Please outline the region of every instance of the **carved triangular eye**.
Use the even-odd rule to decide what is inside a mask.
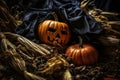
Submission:
[[[61,31],[62,34],[67,35],[67,32],[65,31]]]
[[[48,31],[53,32],[57,31],[55,30],[57,29],[49,28]]]

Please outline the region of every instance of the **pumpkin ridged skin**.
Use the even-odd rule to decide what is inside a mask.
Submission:
[[[68,43],[70,39],[71,35],[69,28],[67,24],[63,22],[61,22],[50,20],[47,20],[43,21],[43,22],[39,24],[38,29],[38,35],[41,41],[45,43],[51,44],[55,46],[57,46],[57,45],[56,41],[53,40],[57,40],[57,41],[60,45],[64,45]],[[47,30],[52,29],[56,31],[51,32]],[[63,30],[66,34],[65,35],[63,34],[62,33]],[[48,35],[49,37],[50,40],[48,40]],[[61,37],[56,37],[58,35]]]
[[[66,56],[71,57],[71,58],[75,64],[79,66],[80,65],[87,65],[96,63],[98,60],[98,53],[96,49],[92,46],[88,44],[83,44],[83,48],[79,47],[79,44],[74,44],[76,45],[72,45],[66,49],[66,53],[65,51]]]

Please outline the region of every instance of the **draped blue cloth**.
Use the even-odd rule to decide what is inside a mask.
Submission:
[[[53,15],[52,17],[52,12],[55,12],[56,13],[58,17],[58,21],[64,22],[68,24],[72,32],[72,34],[82,35],[91,34],[100,34],[102,30],[102,28],[101,24],[95,21],[90,15],[86,13],[82,10],[81,11],[80,4],[80,0],[30,0],[28,3],[26,2],[25,1],[23,5],[26,7],[27,11],[25,15],[24,14],[23,24],[17,28],[15,32],[18,34],[22,35],[32,40],[35,39],[37,39],[37,29],[39,24],[43,21],[49,19],[54,20]]]

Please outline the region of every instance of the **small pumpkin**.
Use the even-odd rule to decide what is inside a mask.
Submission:
[[[77,65],[79,66],[80,65],[84,65],[95,64],[93,63],[97,62],[98,58],[98,52],[92,45],[88,44],[82,44],[80,41],[80,44],[76,44],[72,45],[67,48],[65,54],[67,55],[65,56],[71,57],[72,61]]]
[[[47,20],[43,21],[43,22],[39,24],[38,31],[38,35],[40,39],[42,42],[50,44],[56,46],[60,45],[64,45],[68,43],[70,39],[71,33],[70,35],[70,30],[67,24],[63,22],[56,21],[52,20]]]

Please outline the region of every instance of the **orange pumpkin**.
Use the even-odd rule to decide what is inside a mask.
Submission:
[[[98,52],[92,45],[88,44],[82,44],[82,46],[79,44],[76,44],[72,45],[66,49],[66,56],[71,57],[71,58],[75,64],[79,66],[80,65],[84,65],[95,64],[93,63],[97,62],[98,58]]]
[[[39,24],[38,31],[38,35],[41,41],[45,43],[51,44],[55,46],[62,45],[64,45],[68,43],[70,39],[70,35],[71,36],[69,28],[67,24],[62,22],[51,20],[45,20],[45,21]]]

